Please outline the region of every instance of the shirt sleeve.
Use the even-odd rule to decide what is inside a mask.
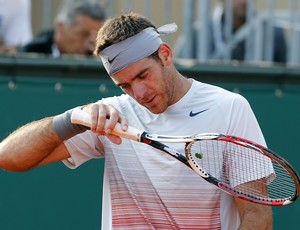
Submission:
[[[232,110],[230,119],[230,123],[228,133],[229,134],[247,139],[255,142],[263,146],[267,146],[262,132],[258,122],[252,109],[249,103],[245,98],[240,95],[236,95],[236,96],[232,104]]]
[[[249,155],[245,154],[244,159],[239,156],[236,160],[234,154],[229,154],[231,159],[229,161],[232,165],[228,168],[230,168],[231,179],[230,184],[234,187],[240,184],[264,178],[266,178],[268,183],[274,180],[275,174],[271,160],[261,154],[257,153],[256,155],[254,151]],[[232,105],[233,109],[231,120],[230,130],[228,132],[229,134],[247,139],[254,142],[266,147],[267,145],[265,141],[264,137],[254,113],[249,103],[243,96],[237,95]],[[241,177],[233,175],[241,175],[241,169],[243,172],[244,178],[238,182],[233,179]],[[253,159],[253,164],[249,164],[249,160],[251,163],[251,159]],[[257,163],[258,161],[262,163],[258,167]],[[265,167],[261,167],[262,164]]]
[[[90,131],[85,132],[77,135],[65,141],[64,142],[65,145],[69,152],[71,156],[71,157],[65,160],[63,160],[63,163],[68,167],[72,169],[74,169],[78,167],[82,164],[91,159],[99,158],[103,158],[104,156],[104,147],[101,141],[100,142],[100,138]]]

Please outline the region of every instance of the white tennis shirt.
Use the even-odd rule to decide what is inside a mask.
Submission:
[[[227,229],[237,229],[240,221],[238,213],[232,197],[219,190],[205,181],[180,162],[168,155],[147,145],[123,139],[122,145],[117,145],[112,143],[105,137],[93,135],[89,130],[66,141],[65,144],[72,157],[64,162],[69,168],[75,168],[90,159],[105,157],[105,166],[103,190],[102,225],[102,230],[117,229]],[[162,114],[153,114],[138,104],[127,95],[103,99],[98,103],[112,104],[127,117],[130,126],[152,133],[171,135],[188,135],[209,132],[229,134],[246,138],[265,146],[265,141],[257,121],[246,99],[239,95],[225,90],[221,88],[193,80],[193,84],[185,96],[175,104],[171,106]],[[184,154],[184,144],[167,144]]]

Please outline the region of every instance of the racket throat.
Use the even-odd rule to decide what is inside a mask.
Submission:
[[[145,132],[141,134],[140,138],[140,142],[145,143],[149,145],[166,153],[167,153],[183,163],[188,166],[189,166],[188,161],[186,157],[175,150],[160,142],[153,140],[149,139],[147,133]]]

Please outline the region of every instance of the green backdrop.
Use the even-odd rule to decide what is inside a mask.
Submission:
[[[88,229],[93,230],[100,229],[101,218],[103,159],[87,162],[76,170],[67,169],[62,163],[57,163],[22,173],[14,173],[0,170],[0,230],[51,230],[55,229],[74,230]],[[47,116],[57,114],[75,106],[92,102],[107,96],[119,95],[121,91],[113,85],[100,63],[94,59],[72,58],[67,57],[56,59],[43,56],[0,56],[0,93],[1,113],[0,140],[4,138],[16,128],[28,122]],[[202,64],[177,62],[178,69],[185,75],[201,81],[211,83],[239,93],[246,97],[250,103],[255,113],[263,131],[269,147],[283,156],[300,172],[300,158],[296,147],[299,141],[298,131],[300,127],[299,115],[300,109],[300,68],[277,66],[258,66],[228,65],[217,63],[210,63]],[[284,229],[287,225],[291,229],[297,229],[300,210],[300,200],[291,206],[274,208],[274,230]]]

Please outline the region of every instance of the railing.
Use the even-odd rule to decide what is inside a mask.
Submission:
[[[282,1],[279,6],[277,0],[268,0],[260,1],[246,0],[248,5],[247,10],[246,23],[236,33],[232,34],[232,20],[233,0],[225,0],[224,12],[225,10],[224,27],[225,35],[228,39],[223,48],[213,52],[208,48],[212,38],[209,32],[210,22],[213,11],[220,2],[217,0],[97,0],[103,3],[106,9],[108,18],[121,12],[136,11],[146,16],[155,22],[158,26],[167,23],[175,21],[181,27],[176,37],[172,35],[172,39],[166,37],[166,42],[171,42],[175,51],[175,56],[183,58],[193,58],[201,62],[205,62],[215,60],[219,60],[227,62],[232,60],[231,53],[234,48],[240,41],[245,40],[245,62],[257,64],[264,62],[272,63],[274,41],[271,39],[274,35],[274,26],[282,29],[284,33],[287,48],[284,59],[286,64],[292,66],[300,65],[300,24],[299,1],[295,0]],[[47,0],[43,0],[43,27],[48,28],[52,24],[51,11],[49,9],[51,5],[51,1]],[[184,46],[182,54],[178,52],[180,45],[180,41]],[[199,29],[195,30],[194,25],[200,25]],[[199,39],[194,41],[195,33]],[[59,3],[61,0],[55,0]],[[197,46],[193,45],[197,42]],[[193,56],[194,53],[198,54]]]
[[[197,47],[195,58],[199,61],[217,60],[228,61],[232,60],[231,53],[237,44],[244,40],[246,41],[245,62],[258,64],[262,62],[272,62],[272,59],[274,51],[273,46],[279,44],[274,44],[273,36],[275,36],[274,29],[276,27],[282,30],[287,45],[286,50],[282,55],[285,55],[286,63],[293,66],[300,64],[300,16],[298,8],[299,3],[295,0],[291,0],[286,2],[287,9],[275,9],[276,0],[270,0],[264,1],[268,5],[260,10],[256,10],[258,1],[247,0],[247,6],[246,23],[233,34],[232,31],[232,16],[233,4],[232,0],[226,0],[224,8],[225,15],[224,20],[224,36],[228,39],[221,48],[212,53],[208,49],[210,43],[213,38],[209,30],[211,22],[209,19],[212,8],[212,2],[208,0],[193,1],[192,0],[183,1],[183,6],[186,10],[183,18],[184,22],[184,31],[181,42],[184,44],[184,51],[181,57],[188,58],[193,57],[192,53],[195,52],[194,47],[194,43],[199,43]],[[192,18],[191,15],[192,9],[197,9]],[[193,30],[192,25],[198,24],[198,28]],[[195,32],[199,40],[195,41],[194,34]],[[198,7],[194,4],[198,1]]]

